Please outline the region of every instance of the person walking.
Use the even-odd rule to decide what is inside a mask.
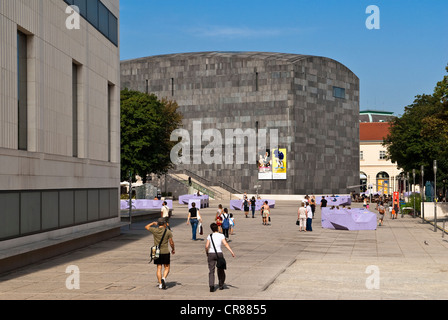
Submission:
[[[256,207],[256,200],[254,196],[253,196],[250,201],[252,214],[252,218],[256,218],[253,216],[255,215]]]
[[[220,205],[219,203],[218,208],[215,218],[215,222],[218,226],[218,229],[221,234],[222,232],[221,224],[222,224],[221,216],[223,212],[223,208],[221,203]]]
[[[303,202],[302,201],[301,206],[298,210],[299,229],[299,231],[305,231],[306,233],[306,225],[307,211],[305,207],[305,203]]]
[[[187,220],[187,225],[190,224],[191,224],[192,230],[192,240],[196,241],[197,240],[196,236],[197,232],[197,229],[199,222],[202,223],[202,220],[199,211],[200,210],[196,208],[196,206],[195,202],[192,202],[192,208],[189,209],[189,212]]]
[[[312,217],[314,218],[316,206],[316,200],[314,195],[312,195],[310,199],[310,204],[312,211]]]
[[[148,224],[145,228],[153,234],[154,241],[154,245],[160,246],[160,253],[159,258],[155,259],[154,263],[157,267],[156,275],[158,280],[159,289],[166,289],[166,278],[168,277],[170,270],[170,251],[168,247],[168,242],[172,248],[171,252],[174,256],[175,252],[175,246],[171,230],[168,230],[165,218],[159,218],[158,221]]]
[[[306,231],[312,231],[312,227],[313,213],[311,205],[307,202],[306,205],[307,214],[306,223]]]
[[[247,196],[243,199],[242,208],[244,208],[245,219],[246,218],[248,218],[249,210],[250,203],[247,197]]]
[[[226,277],[225,269],[221,268],[217,268],[217,264],[218,258],[224,258],[222,250],[223,245],[228,249],[233,257],[235,257],[234,253],[227,242],[223,234],[218,232],[218,227],[216,223],[212,223],[210,226],[212,233],[207,238],[205,249],[206,254],[208,258],[209,276],[209,284],[210,292],[215,292],[215,268],[217,269],[219,290],[223,290]]]
[[[230,213],[230,235],[233,235],[235,224],[235,220],[233,219],[235,219],[232,213]]]
[[[164,201],[161,210],[161,217],[164,218],[167,224],[167,228],[170,230],[171,230],[169,224],[169,217],[170,219],[169,212],[170,210],[168,206],[166,201]]]
[[[379,226],[382,226],[384,222],[383,223],[385,213],[386,209],[385,211],[384,203],[381,201],[378,206],[378,211],[380,215],[379,222]]]
[[[261,208],[261,212],[263,225],[267,225],[269,223],[267,223],[269,219],[270,212],[270,208],[268,204],[268,201],[265,201],[265,202]]]
[[[227,208],[224,208],[223,212],[221,215],[221,219],[222,223],[221,228],[222,226],[222,232],[224,235],[227,241],[229,240],[230,219],[230,215]]]

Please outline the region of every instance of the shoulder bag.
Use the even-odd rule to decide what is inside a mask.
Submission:
[[[217,258],[217,262],[216,266],[217,268],[226,270],[226,259],[225,261],[224,257],[219,257],[219,256],[216,249],[213,239],[213,234],[211,234],[210,237],[211,241],[215,251]]]
[[[149,263],[150,263],[154,260],[158,259],[160,255],[160,248],[165,235],[167,231],[166,227],[165,230],[161,239],[159,245],[152,246],[150,252],[150,259]]]

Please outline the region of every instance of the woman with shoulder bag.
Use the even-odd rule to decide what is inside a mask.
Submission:
[[[210,292],[214,292],[215,276],[215,269],[216,267],[218,272],[219,289],[222,290],[224,289],[224,284],[226,276],[225,273],[226,265],[222,250],[222,245],[224,245],[230,252],[233,258],[236,256],[225,239],[224,235],[218,232],[218,227],[216,223],[212,223],[210,227],[213,233],[208,236],[205,248],[206,253],[208,258],[209,274],[209,282]]]

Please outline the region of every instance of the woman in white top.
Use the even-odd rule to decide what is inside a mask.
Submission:
[[[214,292],[215,274],[215,269],[218,258],[223,258],[222,245],[223,245],[228,249],[233,257],[235,257],[234,253],[225,239],[224,235],[218,232],[218,226],[216,223],[212,223],[210,226],[213,233],[207,237],[207,240],[205,248],[206,253],[208,257],[209,275],[209,282],[210,292]],[[218,273],[219,287],[220,290],[223,290],[224,286],[225,278],[225,270],[223,269],[217,268]]]
[[[298,210],[299,229],[299,231],[306,231],[306,227],[307,211],[304,205],[304,201],[303,203],[302,201],[301,206]]]

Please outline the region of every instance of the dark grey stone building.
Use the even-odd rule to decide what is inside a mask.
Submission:
[[[177,101],[184,116],[184,129],[190,133],[191,160],[189,164],[181,164],[176,167],[188,173],[192,172],[216,185],[222,182],[242,192],[255,193],[255,185],[260,185],[259,193],[284,194],[312,194],[349,193],[347,186],[359,184],[359,79],[352,71],[337,61],[323,57],[293,54],[254,52],[202,52],[164,55],[143,58],[121,62],[121,87],[155,94],[160,98],[166,98]],[[286,150],[286,178],[275,179],[259,176],[258,157],[271,145],[274,130],[278,130],[278,147]],[[236,139],[227,140],[226,129],[236,130],[241,129],[247,133],[244,163],[238,163],[237,158],[241,152],[236,146],[231,155],[226,148],[231,142],[235,143]],[[209,129],[217,129],[222,135],[222,140],[209,138],[205,133],[197,142],[193,125],[195,121],[199,123],[203,134]],[[223,162],[209,163],[203,159],[211,140],[222,145],[222,156],[218,147],[211,154]],[[258,136],[257,155],[253,155],[251,132]],[[262,149],[265,135],[266,148]]]

